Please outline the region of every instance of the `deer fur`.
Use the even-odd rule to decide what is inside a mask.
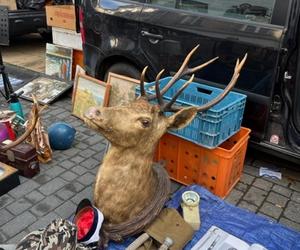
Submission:
[[[169,127],[174,127],[179,128],[185,126],[193,119],[197,111],[194,107],[175,114],[170,117],[166,117],[160,110],[158,106],[154,106],[144,99],[141,98],[126,106],[112,107],[92,107],[85,115],[87,124],[92,128],[103,134],[111,143],[110,149],[104,158],[103,162],[97,174],[94,192],[94,203],[102,212],[107,220],[111,223],[115,224],[123,222],[136,216],[147,204],[153,195],[153,191],[157,183],[152,167],[153,157],[156,144]]]

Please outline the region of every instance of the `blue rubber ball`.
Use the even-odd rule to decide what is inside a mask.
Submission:
[[[72,126],[64,122],[56,122],[51,125],[48,129],[49,140],[51,148],[55,150],[65,150],[70,148],[73,142],[75,137],[76,131]]]

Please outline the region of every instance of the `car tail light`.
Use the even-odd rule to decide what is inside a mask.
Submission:
[[[82,39],[82,43],[85,44],[86,40],[85,31],[83,24],[84,20],[84,12],[82,7],[80,7],[79,10],[79,21],[80,31]]]

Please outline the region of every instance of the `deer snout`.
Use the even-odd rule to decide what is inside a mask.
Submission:
[[[101,112],[98,108],[94,107],[92,107],[90,108],[86,111],[84,115],[86,118],[91,119],[101,116]]]

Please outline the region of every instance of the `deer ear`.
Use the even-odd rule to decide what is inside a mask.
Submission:
[[[186,126],[193,120],[197,113],[197,109],[194,107],[188,107],[190,108],[186,108],[179,111],[168,118],[169,125],[168,128],[180,129]]]

